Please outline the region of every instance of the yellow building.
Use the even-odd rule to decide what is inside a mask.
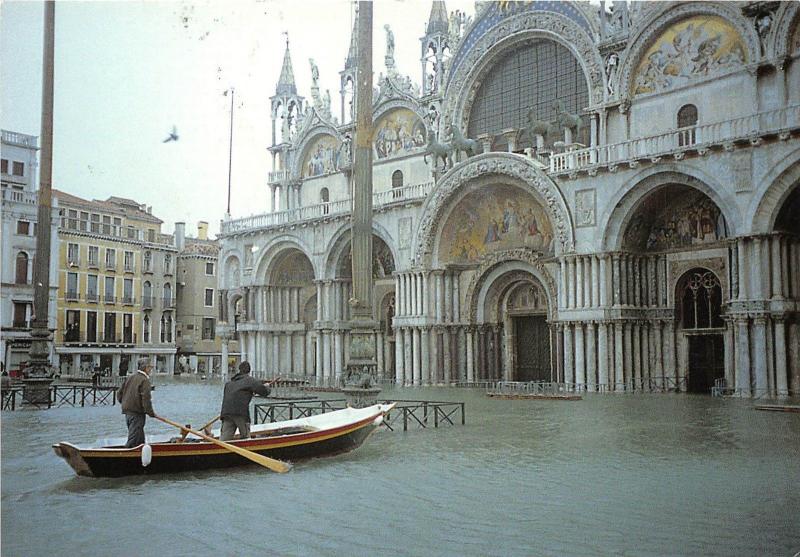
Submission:
[[[53,190],[61,211],[59,230],[57,326],[55,338],[57,362],[62,374],[73,375],[86,375],[96,368],[115,374],[135,370],[137,359],[147,357],[158,372],[171,373],[175,367],[175,267],[177,255],[171,236],[161,234],[162,221],[151,214],[150,208],[128,199],[111,197],[104,201],[83,199],[61,191]]]

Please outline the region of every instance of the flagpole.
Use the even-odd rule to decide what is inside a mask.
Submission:
[[[228,185],[227,208],[227,215],[231,214],[230,204],[231,200],[231,183],[232,161],[232,147],[233,125],[234,97],[235,92],[233,87],[230,88],[231,96],[230,121],[229,148],[229,162]]]

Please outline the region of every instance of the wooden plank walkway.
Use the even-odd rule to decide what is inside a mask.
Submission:
[[[768,411],[786,412],[795,413],[800,413],[800,405],[756,405],[755,410]]]

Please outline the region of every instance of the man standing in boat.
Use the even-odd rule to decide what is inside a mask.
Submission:
[[[220,414],[222,422],[220,440],[225,441],[233,439],[238,428],[240,438],[248,438],[250,434],[250,419],[249,406],[254,393],[264,397],[270,395],[270,388],[258,380],[250,376],[251,368],[249,362],[243,361],[239,366],[239,372],[235,375],[225,384],[222,407]]]
[[[128,439],[125,447],[136,447],[145,443],[145,437],[144,428],[147,414],[155,419],[156,415],[152,407],[151,394],[152,387],[149,378],[152,367],[147,359],[140,359],[137,364],[137,372],[127,378],[117,393],[118,400],[121,404],[122,412],[125,416],[128,429]]]

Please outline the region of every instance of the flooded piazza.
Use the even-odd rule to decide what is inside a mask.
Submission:
[[[379,395],[388,399],[465,401],[467,424],[407,432],[379,430],[360,448],[349,454],[298,463],[290,473],[281,476],[255,466],[193,473],[110,479],[79,478],[49,447],[64,439],[79,445],[92,444],[97,438],[124,435],[125,425],[118,406],[4,412],[2,418],[2,555],[43,555],[455,555],[794,555],[800,548],[800,415],[753,410],[753,402],[691,395],[590,395],[579,401],[492,400],[481,389],[387,388]],[[204,423],[218,412],[222,385],[157,378],[154,404],[157,412],[179,422]],[[148,420],[147,434],[168,432],[167,426]]]

